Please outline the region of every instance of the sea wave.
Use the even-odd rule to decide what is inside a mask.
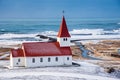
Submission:
[[[120,28],[118,29],[109,30],[99,29],[74,29],[70,31],[70,33],[72,36],[77,35],[108,35],[112,34],[110,35],[120,34]],[[56,36],[58,32],[54,31],[45,31],[40,33],[41,34],[51,36]]]
[[[38,41],[29,41],[23,40],[25,41],[15,40],[0,40],[0,47],[13,47],[10,45],[16,45],[21,44],[25,42],[40,42]]]
[[[74,29],[70,31],[70,33],[72,36],[79,35],[84,35],[82,36],[91,35],[112,35],[116,34],[120,35],[120,27],[119,29],[115,29],[110,31],[102,29]],[[35,35],[42,34],[40,35],[52,36],[56,36],[58,32],[56,31],[45,31],[37,33],[23,34],[18,34],[12,33],[0,34],[0,39],[6,39],[19,38],[33,38],[37,36]]]
[[[45,35],[56,36],[58,32],[54,31],[43,31],[45,32],[41,32],[40,34]]]
[[[94,39],[111,39],[115,38],[116,39],[120,39],[120,27],[119,29],[115,29],[110,31],[102,29],[74,29],[70,31],[70,33],[73,41],[74,40],[79,39],[83,40],[87,39],[85,40]],[[56,31],[44,31],[42,32],[37,33],[25,34],[20,34],[12,33],[0,34],[0,44],[18,44],[24,42],[35,41],[39,41],[42,40],[38,37],[37,36],[38,34],[47,36],[51,37],[56,38],[56,36],[58,32]]]
[[[118,33],[120,33],[120,28],[116,30],[113,30],[113,32]]]
[[[9,39],[16,38],[29,37],[27,38],[32,37],[36,37],[34,36],[38,34],[37,33],[35,34],[17,34],[9,33],[5,33],[7,34],[2,34],[0,35],[0,39]]]
[[[74,29],[71,31],[69,32],[74,35],[74,34],[79,35],[81,34],[86,35],[101,35],[114,34],[120,34],[120,28],[116,30],[109,31],[102,29]]]
[[[91,35],[95,35],[104,34],[104,30],[102,29],[73,29],[73,30],[69,32],[72,34],[84,34],[82,35],[86,34]]]
[[[120,21],[119,23],[116,23],[120,25]]]

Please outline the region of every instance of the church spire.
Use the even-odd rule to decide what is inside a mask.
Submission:
[[[65,19],[64,15],[62,19],[62,20],[59,31],[57,37],[70,37],[70,35],[68,31]]]

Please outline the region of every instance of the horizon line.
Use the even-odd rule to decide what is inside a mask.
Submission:
[[[61,21],[61,18],[59,17],[57,18],[0,18],[0,20],[59,20],[60,19]],[[72,20],[76,19],[77,20],[96,20],[94,19],[101,20],[116,20],[114,19],[119,20],[120,20],[120,18],[101,18],[103,17],[99,18],[78,18],[74,17],[76,18],[72,18],[64,17],[68,20],[74,19]]]

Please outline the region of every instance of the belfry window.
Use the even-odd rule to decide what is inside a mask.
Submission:
[[[64,41],[67,39],[63,38],[63,42]]]
[[[67,42],[67,37],[66,40]]]
[[[63,38],[63,41],[67,41],[67,38]]]

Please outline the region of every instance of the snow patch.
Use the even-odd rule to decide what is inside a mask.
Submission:
[[[47,80],[120,80],[116,78],[111,76],[112,75],[109,75],[105,73],[100,69],[103,69],[99,66],[89,63],[85,61],[80,61],[80,60],[78,61],[73,61],[75,62],[81,65],[82,66],[77,67],[73,66],[67,67],[51,67],[35,68],[18,68],[9,70],[9,69],[0,68],[0,80],[16,80],[14,79],[20,80],[18,79],[22,80],[26,80],[26,79],[30,80],[34,79],[33,80],[37,79],[35,80],[44,80],[42,79]],[[6,61],[0,61],[0,64],[4,64],[5,66]]]

